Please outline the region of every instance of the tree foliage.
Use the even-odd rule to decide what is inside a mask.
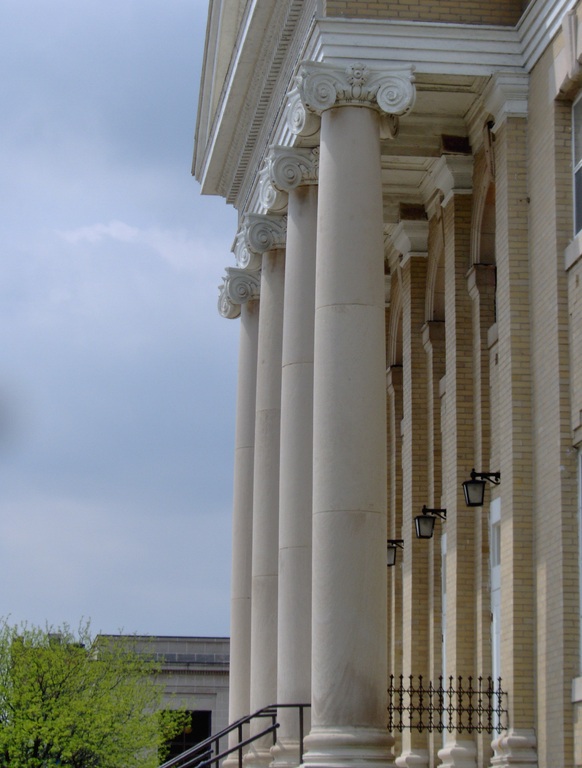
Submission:
[[[164,743],[184,727],[185,712],[159,710],[163,689],[154,677],[160,666],[152,658],[138,652],[132,637],[91,637],[89,623],[81,625],[76,633],[67,625],[56,628],[41,628],[27,625],[11,626],[6,620],[0,619],[0,768],[145,768],[159,765]]]

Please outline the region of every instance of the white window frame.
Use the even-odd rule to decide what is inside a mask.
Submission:
[[[578,449],[578,559],[579,581],[579,675],[582,675],[582,450]]]
[[[574,237],[582,231],[582,94],[572,103],[572,181],[573,217]],[[580,133],[579,146],[576,148],[576,140],[578,132]],[[578,180],[579,191],[577,196],[576,186],[577,188],[576,180]],[[578,112],[578,120],[575,119]]]
[[[491,642],[492,664],[492,675],[496,684],[501,675],[501,498],[491,499],[489,515],[490,559],[491,620]]]

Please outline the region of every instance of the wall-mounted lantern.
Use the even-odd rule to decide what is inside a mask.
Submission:
[[[472,468],[471,475],[471,479],[462,483],[466,505],[470,507],[479,507],[483,505],[486,480],[495,485],[500,484],[500,472],[489,473],[483,472],[477,472]]]
[[[434,530],[435,521],[437,517],[442,520],[446,520],[446,509],[430,509],[425,506],[423,506],[421,515],[415,517],[416,538],[427,539],[432,538]]]
[[[403,545],[404,541],[401,539],[397,540],[387,540],[387,566],[390,567],[396,564],[397,549],[403,549]]]

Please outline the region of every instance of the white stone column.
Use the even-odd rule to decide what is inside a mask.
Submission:
[[[386,431],[383,221],[379,112],[403,113],[411,107],[414,95],[410,68],[392,73],[373,73],[359,64],[338,72],[324,65],[302,65],[297,85],[306,109],[322,113],[317,248],[314,379],[314,478],[312,652],[312,730],[306,742],[305,765],[316,766],[364,765],[390,762],[391,738],[387,731],[386,506]]]
[[[272,148],[267,164],[270,182],[278,189],[288,193],[282,376],[280,469],[278,651],[277,702],[281,704],[311,703],[311,615],[313,374],[316,239],[317,223],[317,183],[318,151]],[[300,761],[299,710],[280,708],[278,716],[277,746],[273,749],[274,766],[297,766]],[[310,709],[305,709],[303,722],[304,734],[310,733]]]
[[[234,466],[232,575],[231,584],[231,622],[229,696],[229,722],[233,722],[250,712],[251,597],[252,526],[253,504],[253,475],[255,440],[255,415],[257,356],[260,277],[258,271],[229,268],[220,291],[219,310],[223,318],[241,317],[238,376]]]
[[[285,236],[285,219],[281,217],[252,215],[245,220],[245,237],[248,250],[253,253],[262,253],[261,282],[261,305],[259,318],[254,467],[254,501],[253,505],[251,658],[250,708],[252,712],[275,702],[277,693],[277,612],[278,566],[279,468],[282,332],[284,290]],[[245,760],[250,766],[264,766],[271,762],[271,738],[265,738],[253,744]],[[264,728],[267,721],[254,721],[250,731],[256,733]]]

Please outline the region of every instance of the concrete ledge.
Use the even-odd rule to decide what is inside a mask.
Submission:
[[[579,260],[582,255],[582,232],[579,232],[574,238],[564,251],[564,260],[565,270],[567,271]]]
[[[582,677],[577,677],[572,680],[572,703],[577,703],[582,702]]]

